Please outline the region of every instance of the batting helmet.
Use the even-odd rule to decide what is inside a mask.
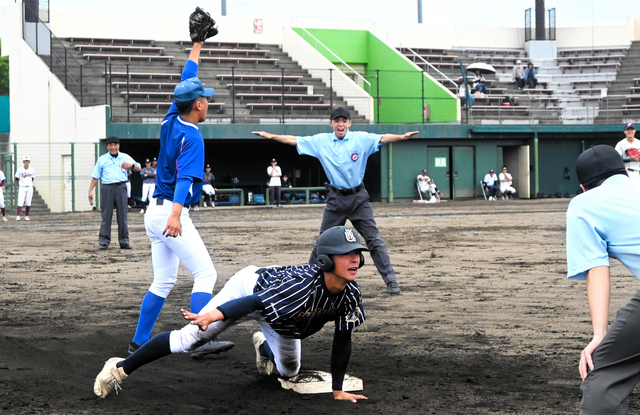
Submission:
[[[318,263],[323,271],[333,271],[334,265],[330,255],[342,255],[357,250],[360,258],[359,269],[364,265],[364,257],[361,251],[369,251],[366,247],[362,246],[356,232],[351,228],[343,226],[336,226],[325,231],[318,239],[317,245],[318,259]]]

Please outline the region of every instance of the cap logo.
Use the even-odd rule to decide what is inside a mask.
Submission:
[[[357,161],[359,156],[358,153],[353,153],[351,156],[352,161],[355,162]]]
[[[347,242],[354,243],[357,241],[352,229],[348,228],[344,230],[344,232],[345,238]]]

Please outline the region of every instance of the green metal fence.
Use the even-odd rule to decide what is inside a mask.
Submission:
[[[0,145],[0,165],[7,178],[5,186],[5,201],[7,209],[7,214],[16,212],[17,198],[17,188],[14,177],[17,170],[22,164],[22,159],[28,155],[31,161],[30,165],[36,172],[34,183],[34,198],[32,202],[32,210],[36,214],[40,212],[68,212],[87,211],[93,209],[88,199],[88,191],[92,171],[99,156],[99,143],[53,143],[49,142],[41,143],[12,143]],[[99,198],[95,202],[99,207]],[[98,198],[100,193],[98,188],[97,194]]]

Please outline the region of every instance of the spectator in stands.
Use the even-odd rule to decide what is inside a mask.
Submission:
[[[525,81],[529,88],[534,89],[536,88],[538,81],[536,77],[537,73],[532,62],[529,62],[525,71]]]
[[[282,187],[289,188],[293,187],[287,175],[284,175],[282,178]]]
[[[468,85],[463,82],[462,83],[459,87],[458,92],[458,96],[461,102],[461,106],[467,105],[470,109],[473,105],[474,98],[472,94],[471,95],[469,89]]]
[[[512,77],[512,82],[515,82],[518,89],[521,90],[524,88],[525,84],[525,69],[522,65],[521,59],[520,61],[519,58],[513,68]]]
[[[216,189],[215,186],[215,176],[211,172],[211,168],[208,163],[205,167],[205,172],[203,176],[203,186],[202,190],[205,198],[203,205],[203,207],[207,207],[208,202],[210,207],[214,207],[214,198]]]
[[[490,194],[488,200],[493,201],[497,201],[496,195],[498,187],[496,183],[499,180],[493,169],[491,169],[488,174],[486,174],[483,181],[483,185],[485,186],[485,190]]]
[[[624,131],[626,138],[620,141],[616,144],[615,149],[622,158],[629,175],[633,179],[640,179],[640,159],[637,154],[638,150],[640,150],[640,141],[635,138],[636,129],[634,123],[630,122],[625,124]]]
[[[499,176],[500,184],[500,191],[502,195],[503,200],[516,192],[515,188],[512,187],[512,181],[513,179],[511,174],[507,170],[507,166],[503,166],[502,171]]]
[[[478,93],[484,96],[487,92],[487,89],[484,83],[485,79],[480,71],[476,71],[476,79],[474,87]]]
[[[271,166],[268,167],[267,172],[270,177],[269,186],[269,195],[271,202],[271,208],[281,208],[281,178],[282,174],[281,169],[277,164],[277,160],[274,158],[271,162]]]

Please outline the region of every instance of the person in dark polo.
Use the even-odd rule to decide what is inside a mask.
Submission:
[[[107,249],[111,241],[111,228],[113,209],[117,211],[116,215],[118,226],[118,241],[121,249],[131,249],[129,238],[127,219],[127,169],[132,168],[139,172],[141,168],[140,164],[127,154],[119,151],[120,146],[118,137],[113,136],[106,139],[108,152],[99,158],[93,170],[89,191],[89,200],[92,204],[94,197],[94,189],[99,179],[102,183],[101,194],[101,203],[102,219],[99,236],[99,249]]]

